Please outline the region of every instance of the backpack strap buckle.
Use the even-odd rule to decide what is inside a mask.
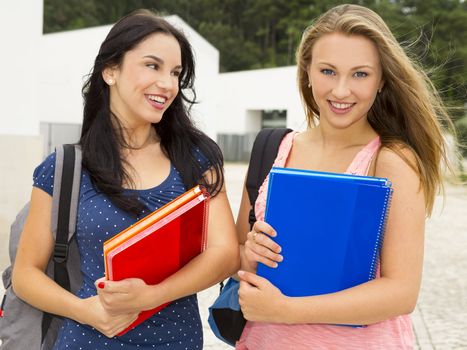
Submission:
[[[53,258],[54,262],[59,263],[61,263],[66,262],[68,255],[68,244],[59,243],[55,243],[54,250],[54,254]]]

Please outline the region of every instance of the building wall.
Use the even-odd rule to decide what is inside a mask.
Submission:
[[[87,75],[90,71],[95,57],[99,49],[100,44],[104,39],[111,27],[111,25],[43,35],[41,39],[41,48],[39,58],[39,84],[40,88],[39,115],[40,122],[77,123],[81,123],[83,107],[81,89]]]
[[[287,110],[287,126],[296,129],[303,129],[306,125],[296,82],[296,66],[226,73],[219,74],[219,89],[223,92],[219,97],[219,109],[221,114],[220,121],[217,126],[217,132],[223,134],[242,134],[246,132],[257,131],[251,128],[259,128],[255,111],[268,110]]]
[[[0,92],[1,111],[0,116],[0,133],[30,135],[38,133],[38,118],[37,105],[40,98],[38,92],[38,56],[42,31],[42,25],[43,1],[31,0],[24,0],[20,1],[0,1],[0,29],[2,44],[0,59],[0,75],[1,79]]]
[[[0,135],[0,148],[1,152],[0,165],[0,240],[0,272],[8,264],[8,250],[9,230],[10,226],[19,210],[29,201],[32,187],[32,176],[35,166],[39,164],[42,159],[42,137],[37,135]]]
[[[248,161],[255,136],[261,128],[262,122],[262,110],[287,110],[286,126],[296,130],[303,130],[306,126],[304,114],[296,82],[296,66],[277,68],[245,71],[220,74],[218,78],[219,93],[217,103],[218,112],[217,135],[217,140],[224,154],[224,158],[228,161]]]
[[[216,138],[218,119],[215,102],[219,93],[217,80],[219,75],[219,51],[178,16],[169,16],[166,19],[175,26],[183,31],[193,48],[195,59],[196,74],[195,79],[195,90],[197,103],[192,107],[191,114],[196,124],[200,128],[212,138]]]

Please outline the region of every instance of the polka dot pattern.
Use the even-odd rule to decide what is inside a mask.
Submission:
[[[80,268],[83,276],[83,284],[77,292],[77,296],[84,299],[97,294],[94,284],[96,280],[104,275],[103,248],[103,242],[110,238],[149,213],[159,208],[186,191],[179,172],[172,164],[169,175],[161,184],[153,188],[142,190],[128,190],[146,204],[147,208],[140,218],[135,218],[118,208],[104,195],[94,187],[87,172],[83,170],[82,173],[77,220],[77,231],[76,236],[81,258],[81,264]],[[54,350],[71,349],[101,350],[110,349],[170,349],[181,350],[202,349],[203,339],[202,328],[196,295],[192,295],[173,302],[134,329],[121,336],[109,339],[91,327],[66,319],[59,334]],[[36,169],[33,176],[33,185],[52,195],[55,160],[55,153],[51,153]],[[207,170],[209,165],[206,159],[196,148],[195,150],[202,168]]]

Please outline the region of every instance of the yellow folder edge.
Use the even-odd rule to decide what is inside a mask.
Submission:
[[[108,240],[103,243],[104,255],[105,273],[108,277],[107,254],[109,252],[135,235],[168,215],[203,192],[207,191],[202,187],[198,185],[187,191],[155,211],[146,216]]]

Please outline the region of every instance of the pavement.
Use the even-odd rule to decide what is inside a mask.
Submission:
[[[425,247],[425,256],[422,286],[416,309],[412,316],[418,349],[467,349],[467,186],[451,186],[447,185],[444,203],[442,197],[438,197],[433,215],[427,222],[426,226]]]
[[[425,259],[422,286],[416,309],[412,315],[413,324],[416,337],[416,349],[423,350],[467,349],[467,186],[458,186],[446,184],[446,198],[438,195],[432,217],[426,221]],[[200,309],[204,332],[204,349],[211,350],[224,350],[233,348],[223,343],[214,336],[207,323],[208,314],[207,310],[220,291],[217,285],[198,294]],[[227,191],[235,218],[238,211],[246,169],[246,164],[230,163],[225,165]]]

